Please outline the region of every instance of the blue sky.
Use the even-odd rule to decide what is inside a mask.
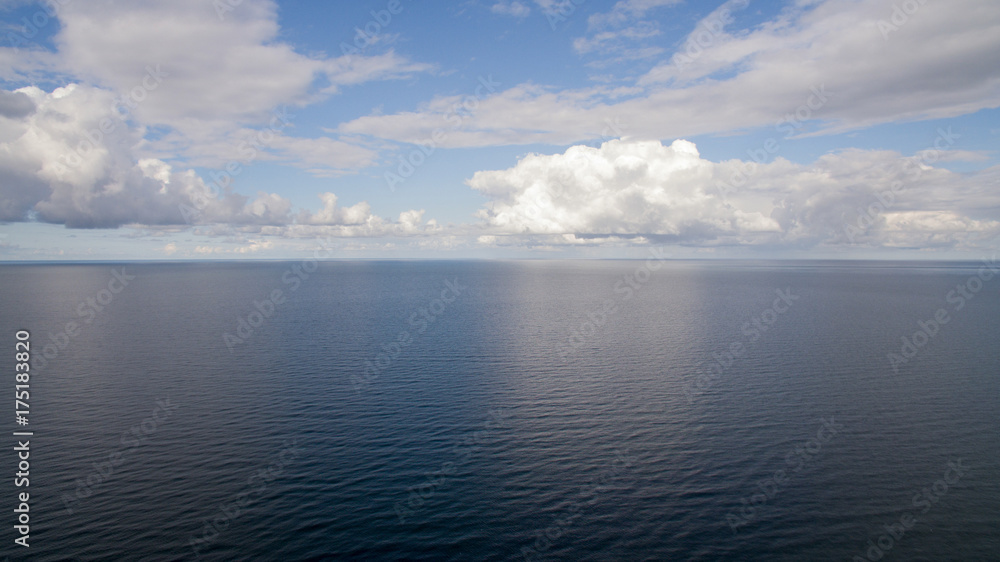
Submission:
[[[1000,170],[998,166],[1000,5],[988,1],[838,0],[687,2],[680,0],[488,0],[450,3],[205,0],[110,2],[0,0],[0,259],[267,259],[309,256],[322,240],[338,258],[640,257],[652,246],[669,246],[675,257],[955,259],[982,258],[995,250],[1000,232]]]

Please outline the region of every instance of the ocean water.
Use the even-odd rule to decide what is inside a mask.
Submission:
[[[1000,280],[976,263],[877,262],[395,261],[0,265],[0,337],[5,384],[14,391],[15,332],[29,330],[32,354],[29,425],[16,425],[13,399],[8,405],[3,504],[7,513],[2,554],[18,560],[869,560],[1000,560]],[[30,487],[14,487],[16,431],[30,431]],[[30,491],[30,547],[16,545],[16,493]]]

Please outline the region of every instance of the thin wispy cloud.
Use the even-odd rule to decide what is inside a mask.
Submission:
[[[491,11],[496,14],[506,15],[518,18],[527,18],[531,13],[531,9],[527,4],[517,1],[501,1],[491,5]]]

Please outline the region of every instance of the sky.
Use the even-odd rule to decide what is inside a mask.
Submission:
[[[797,259],[977,259],[992,255],[1000,244],[1000,3],[993,0],[738,0],[698,2],[681,0],[468,0],[463,2],[271,0],[0,0],[0,260],[94,260],[297,259],[314,255],[351,259],[639,258],[660,247],[676,258]]]

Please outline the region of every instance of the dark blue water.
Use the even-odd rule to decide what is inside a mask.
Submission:
[[[16,426],[13,399],[2,412],[9,430],[3,458],[4,555],[35,560],[524,560],[865,560],[1000,560],[1000,277],[976,281],[978,264],[843,262],[667,262],[652,272],[640,261],[532,262],[360,262],[304,263],[118,264],[0,265],[0,345],[5,384],[13,391],[15,330],[30,330],[33,350],[29,426]],[[30,443],[30,487],[14,488],[16,430],[35,431]],[[15,493],[30,491],[30,548],[15,545]],[[942,308],[948,323],[930,323]]]

